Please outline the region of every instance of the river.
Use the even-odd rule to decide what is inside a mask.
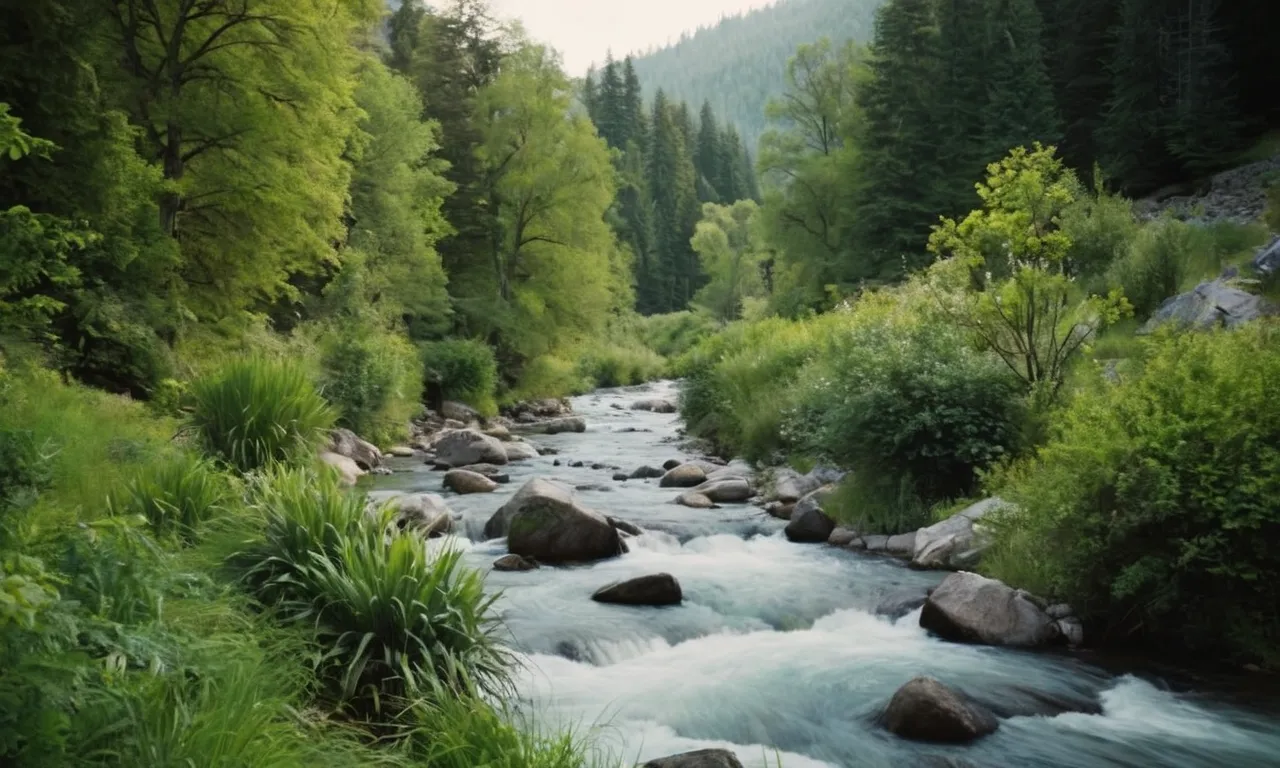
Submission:
[[[1280,713],[1247,708],[1224,697],[1173,689],[1157,680],[1091,665],[1088,657],[953,644],[933,638],[918,627],[918,610],[894,622],[873,612],[885,596],[936,584],[943,574],[914,572],[895,560],[816,545],[791,544],[782,535],[783,524],[749,504],[697,511],[672,504],[679,491],[659,488],[657,480],[612,481],[614,466],[626,471],[684,456],[677,445],[678,417],[630,410],[636,399],[677,396],[675,383],[661,382],[640,387],[601,391],[573,399],[574,410],[588,420],[587,432],[529,438],[559,454],[511,464],[511,482],[494,493],[445,497],[464,518],[466,536],[449,537],[475,567],[487,570],[505,551],[504,541],[482,542],[483,522],[529,478],[546,477],[582,487],[576,494],[589,507],[639,525],[646,533],[629,540],[630,554],[588,566],[488,574],[487,585],[504,591],[498,607],[524,663],[518,682],[521,698],[544,725],[595,729],[600,747],[639,761],[709,746],[732,749],[745,766],[868,768],[926,766],[999,768],[1198,767],[1280,766]],[[999,731],[968,746],[938,746],[903,741],[877,727],[875,717],[900,685],[921,673],[931,675],[996,708],[1002,719]],[[589,595],[610,581],[659,572],[672,573],[683,587],[684,603],[673,608],[638,608],[594,603]],[[408,459],[396,461],[397,474],[379,479],[378,495],[392,490],[440,492],[441,473]],[[1087,710],[1062,713],[1054,704],[1064,701]]]

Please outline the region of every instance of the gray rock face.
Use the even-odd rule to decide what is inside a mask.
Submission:
[[[541,455],[536,448],[528,443],[524,442],[504,442],[502,444],[507,456],[509,462],[531,459]]]
[[[638,468],[628,475],[628,479],[645,479],[660,478],[666,474],[664,470],[646,465]]]
[[[875,613],[896,620],[923,606],[928,597],[928,592],[923,589],[903,589],[889,594],[882,598],[875,608]]]
[[[1268,276],[1280,270],[1280,237],[1277,237],[1257,253],[1252,262],[1255,270],[1263,276]]]
[[[536,499],[550,498],[562,504],[570,505],[574,503],[572,489],[557,483],[541,478],[535,478],[530,480],[522,487],[490,517],[484,528],[484,534],[487,539],[499,538],[508,535],[510,520],[514,515]]]
[[[431,493],[416,493],[393,497],[387,502],[395,511],[394,524],[402,530],[414,531],[426,537],[436,537],[450,532],[455,528],[451,511],[442,497]]]
[[[800,475],[790,470],[783,470],[776,477],[772,498],[783,503],[795,503],[808,494],[816,490],[823,485],[820,479],[811,475]]]
[[[512,437],[510,430],[505,424],[499,423],[495,423],[483,429],[483,433],[504,442],[510,441]]]
[[[669,414],[677,412],[677,406],[672,402],[668,400],[657,398],[641,400],[632,404],[631,409],[647,411],[664,414]]]
[[[716,479],[711,479],[692,488],[692,492],[699,493],[705,496],[715,503],[739,503],[747,501],[754,494],[750,482],[743,478],[730,476]]]
[[[377,447],[359,437],[350,430],[343,428],[338,428],[331,431],[329,451],[351,459],[364,471],[369,471],[381,465],[384,457]]]
[[[480,474],[497,483],[504,484],[510,482],[510,476],[499,466],[492,464],[481,463],[462,466],[457,468],[458,469],[474,472]]]
[[[493,569],[499,571],[526,571],[539,568],[538,563],[532,559],[513,554],[508,554],[496,560],[493,565]]]
[[[618,532],[604,516],[579,504],[567,489],[540,479],[530,481],[486,523],[486,536],[500,529],[505,518],[509,552],[537,559],[541,562],[585,562],[614,556],[620,553],[622,546]]]
[[[448,420],[454,420],[466,424],[481,421],[481,414],[473,408],[463,403],[455,401],[446,401],[442,404],[441,415]]]
[[[677,497],[676,502],[680,505],[695,509],[713,509],[718,507],[709,497],[702,493],[694,491],[688,491]]]
[[[963,694],[930,677],[918,677],[905,684],[894,694],[883,716],[885,728],[900,737],[913,740],[949,743],[962,743],[971,741],[997,730],[999,723],[992,713]]]
[[[869,552],[883,553],[887,551],[890,537],[886,535],[876,534],[863,535],[864,548]]]
[[[899,557],[910,558],[914,550],[917,533],[913,531],[908,533],[890,536],[885,543],[885,549],[888,553]]]
[[[843,527],[835,527],[827,539],[827,543],[832,546],[843,547],[847,547],[855,541],[861,539],[860,534],[855,530]]]
[[[442,482],[445,488],[460,494],[485,493],[494,491],[499,486],[496,482],[482,474],[462,469],[455,469],[447,471]]]
[[[688,463],[679,465],[667,471],[662,477],[659,483],[660,487],[673,487],[690,488],[701,484],[707,480],[706,471],[696,464]]]
[[[744,768],[740,762],[732,752],[720,749],[704,749],[657,759],[645,763],[641,768]]]
[[[631,522],[618,518],[607,516],[607,520],[618,530],[622,533],[633,536],[638,536],[643,534],[643,530]]]
[[[320,452],[318,457],[321,462],[331,467],[338,474],[341,484],[348,486],[354,486],[360,477],[367,473],[352,459],[346,456],[329,451]]]
[[[585,419],[579,416],[566,416],[535,422],[518,424],[513,427],[513,431],[529,434],[545,434],[549,435],[572,432],[577,433],[585,432],[586,428]]]
[[[1060,638],[1059,629],[1050,617],[1027,596],[998,581],[967,572],[957,572],[947,576],[926,601],[920,619],[920,626],[948,640],[992,645],[1032,647],[1048,644]]]
[[[598,602],[643,606],[662,606],[679,604],[682,600],[682,590],[677,580],[669,574],[662,573],[641,577],[605,586],[595,592],[591,599]]]
[[[788,540],[801,543],[823,543],[827,542],[835,528],[835,523],[821,509],[811,508],[802,511],[797,507],[784,531]]]
[[[1221,326],[1232,328],[1259,318],[1276,314],[1277,308],[1263,297],[1251,294],[1229,284],[1226,280],[1219,279],[1202,283],[1193,290],[1168,299],[1139,330],[1140,334],[1150,333],[1160,326],[1168,323],[1184,328],[1206,330]]]
[[[990,544],[989,538],[982,533],[980,526],[974,527],[976,523],[992,512],[1010,506],[999,498],[994,497],[979,502],[940,522],[917,531],[912,556],[912,568],[958,570],[973,567]]]
[[[506,449],[499,440],[470,429],[462,429],[443,433],[435,443],[436,462],[454,467],[483,463],[502,465],[508,462]]]

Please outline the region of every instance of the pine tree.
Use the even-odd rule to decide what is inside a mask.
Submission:
[[[1170,20],[1172,48],[1168,61],[1170,70],[1167,98],[1172,105],[1164,132],[1167,147],[1189,172],[1199,174],[1216,168],[1238,148],[1240,123],[1237,101],[1237,85],[1232,52],[1224,42],[1220,0],[1186,0],[1179,3]]]
[[[1119,3],[1114,0],[1041,0],[1041,15],[1045,22],[1043,41],[1044,53],[1063,125],[1063,137],[1059,153],[1068,164],[1078,169],[1090,169],[1096,161],[1098,153],[1095,137],[1109,93],[1107,63],[1110,50],[1110,31],[1116,22]]]
[[[625,147],[626,119],[624,112],[624,87],[617,64],[609,53],[602,73],[598,93],[598,104],[594,120],[601,136],[611,147],[620,148]]]
[[[999,158],[990,158],[982,140],[987,123],[988,101],[988,57],[989,43],[987,6],[991,0],[940,0],[938,8],[940,27],[939,43],[944,71],[939,106],[940,120],[949,127],[941,138],[942,146],[943,175],[940,180],[945,212],[957,214],[975,207],[978,201],[973,182],[981,177],[987,164]]]
[[[699,215],[695,186],[695,172],[681,124],[681,109],[672,106],[660,89],[656,94],[652,114],[652,134],[648,156],[649,193],[653,204],[654,252],[650,278],[652,283],[647,292],[653,297],[654,311],[668,312],[683,309],[700,285],[700,269],[689,242]]]
[[[1059,121],[1041,45],[1042,21],[1034,0],[992,0],[989,7],[988,99],[985,111],[984,163],[995,162],[1006,155],[1011,148],[1039,142],[1045,145],[1056,144],[1060,138]]]
[[[624,144],[634,141],[642,148],[644,144],[646,129],[641,85],[634,68],[632,58],[629,56],[624,59],[623,68],[623,99],[622,116],[625,129]]]
[[[694,165],[699,178],[700,185],[706,185],[708,193],[700,196],[703,202],[733,202],[734,190],[729,187],[725,177],[724,158],[721,148],[721,136],[709,101],[704,103],[700,113],[699,128],[694,155]]]
[[[945,209],[946,188],[938,183],[944,170],[939,138],[953,129],[943,123],[939,112],[942,65],[939,48],[939,31],[931,0],[891,0],[879,10],[870,63],[871,79],[858,95],[863,114],[858,140],[859,151],[856,225],[858,229],[856,245],[873,274],[888,277],[901,274],[904,258],[910,266],[922,263],[929,227]]]
[[[593,65],[589,70],[583,81],[581,91],[581,101],[593,123],[599,126],[599,90],[596,80],[596,71]]]

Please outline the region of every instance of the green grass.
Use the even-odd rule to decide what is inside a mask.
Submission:
[[[239,472],[253,472],[276,462],[294,462],[304,460],[324,441],[326,432],[334,423],[335,413],[319,394],[304,370],[287,363],[257,357],[231,363],[215,374],[199,379],[193,384],[191,394],[193,406],[190,422],[207,454]]]
[[[117,516],[137,515],[145,519],[156,537],[162,539],[174,538],[185,544],[195,543],[202,527],[212,518],[226,513],[233,503],[234,488],[231,479],[208,460],[183,452],[159,460],[144,469],[131,481],[109,496],[108,507]]]

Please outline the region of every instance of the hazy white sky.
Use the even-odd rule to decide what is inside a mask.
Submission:
[[[493,0],[493,5],[500,15],[520,18],[532,38],[549,44],[562,52],[567,72],[574,76],[582,75],[592,62],[602,62],[610,48],[619,59],[627,53],[676,40],[683,31],[692,31],[700,25],[714,23],[722,16],[766,5],[771,0]]]

